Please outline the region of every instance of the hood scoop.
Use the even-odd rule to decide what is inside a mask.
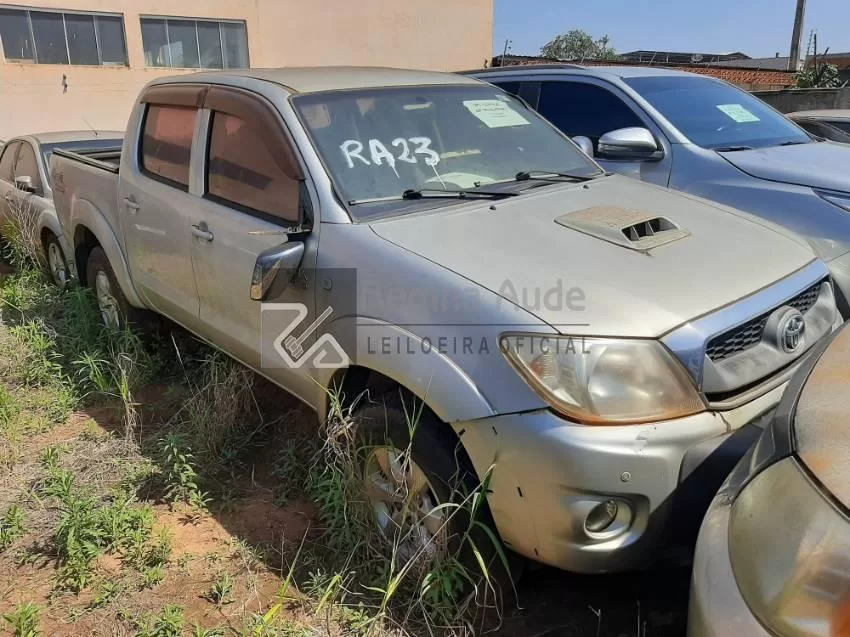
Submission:
[[[691,234],[688,230],[681,228],[669,219],[644,212],[613,206],[600,206],[583,209],[556,217],[555,222],[561,225],[614,244],[638,251],[647,251],[660,246],[686,237]]]

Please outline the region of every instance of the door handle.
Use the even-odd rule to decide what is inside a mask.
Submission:
[[[130,210],[131,214],[135,214],[141,207],[139,203],[135,201],[132,197],[128,197],[123,199],[123,203],[128,210]]]
[[[206,223],[200,223],[202,224],[192,226],[192,235],[204,241],[208,242],[212,242],[214,238],[213,233],[208,230]]]

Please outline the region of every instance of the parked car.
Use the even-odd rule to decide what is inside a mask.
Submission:
[[[4,225],[21,215],[31,216],[34,229],[41,241],[44,251],[45,264],[54,283],[62,287],[73,274],[72,252],[61,232],[53,203],[53,185],[50,172],[50,158],[54,150],[60,149],[71,150],[90,157],[108,157],[120,152],[123,133],[107,131],[76,131],[70,132],[46,133],[13,138],[0,147],[0,234]]]
[[[381,531],[412,524],[408,550],[465,530],[440,507],[490,475],[488,499],[496,531],[505,543],[524,556],[565,569],[594,572],[628,568],[647,558],[665,537],[675,510],[683,521],[699,520],[675,506],[700,506],[694,488],[704,490],[704,507],[759,430],[758,419],[776,405],[790,376],[814,346],[840,323],[828,270],[802,239],[721,206],[606,173],[563,135],[519,100],[485,83],[457,75],[388,69],[317,68],[215,72],[159,79],[144,88],[130,117],[119,166],[55,152],[56,207],[83,281],[95,289],[104,321],[117,326],[146,309],[166,316],[299,397],[325,419],[336,391],[353,410],[362,444],[364,477]],[[418,501],[405,509],[398,494],[410,488]],[[424,412],[412,411],[414,396],[424,403]],[[463,489],[448,488],[461,475]]]
[[[773,421],[750,452],[739,463],[717,495],[702,524],[694,564],[689,615],[689,637],[843,637],[850,634],[850,482],[847,472],[850,449],[850,405],[846,399],[850,361],[850,327],[845,327],[832,338],[821,342],[789,387]]]
[[[850,316],[850,148],[819,142],[765,103],[733,85],[711,77],[667,69],[630,66],[537,65],[496,68],[470,73],[524,98],[545,117],[584,147],[607,170],[703,197],[743,210],[790,229],[807,239],[830,268],[836,284],[842,314]]]
[[[790,113],[786,116],[804,129],[815,136],[836,142],[850,144],[850,109],[845,110],[837,109],[828,109],[826,110],[811,110]]]

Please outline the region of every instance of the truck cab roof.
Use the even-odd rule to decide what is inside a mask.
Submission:
[[[344,90],[383,87],[396,87],[426,85],[462,85],[477,84],[478,80],[460,75],[437,72],[378,67],[355,67],[338,66],[334,67],[297,67],[260,69],[256,68],[246,69],[203,72],[158,79],[153,83],[159,85],[172,83],[203,82],[222,84],[229,84],[236,78],[251,78],[280,85],[294,93],[310,93],[334,90]]]

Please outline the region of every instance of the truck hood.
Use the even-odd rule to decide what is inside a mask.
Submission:
[[[800,145],[719,153],[723,158],[742,171],[754,177],[767,180],[815,188],[846,192],[850,192],[850,146],[824,142],[814,142]]]
[[[372,230],[381,237],[450,270],[528,310],[563,334],[657,337],[690,320],[720,308],[772,284],[814,260],[811,249],[785,235],[711,203],[623,177],[613,175],[586,184],[547,186],[515,198],[450,207],[372,223]],[[618,213],[629,221],[640,215],[667,220],[655,229],[675,225],[674,230],[643,238],[633,233],[631,242],[621,231],[610,232]],[[577,287],[584,301],[578,303],[543,303],[546,292],[557,286],[568,291]],[[593,227],[594,215],[603,222]]]

